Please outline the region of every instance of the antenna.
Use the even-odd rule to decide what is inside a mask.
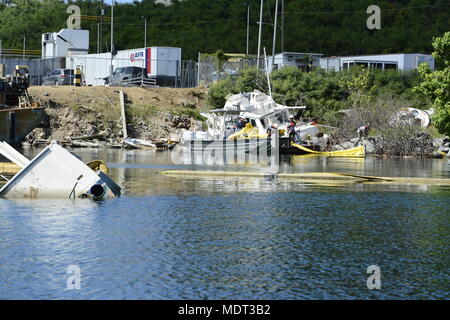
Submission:
[[[268,66],[267,61],[266,53],[266,49],[264,46],[264,57],[266,73],[268,84],[269,92],[269,96],[272,97],[271,85],[270,82]]]

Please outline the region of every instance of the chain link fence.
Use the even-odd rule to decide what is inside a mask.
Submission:
[[[257,66],[257,56],[240,54],[225,54],[225,59],[221,61],[213,54],[205,54],[199,53],[198,70],[198,86],[208,86],[212,83],[230,76],[237,76],[239,72],[246,68]],[[260,62],[259,64],[260,68],[264,68],[264,59],[260,57]]]
[[[39,86],[43,84],[43,78],[56,69],[74,69],[77,67],[81,67],[83,74],[83,79],[87,76],[95,77],[95,82],[91,81],[88,85],[105,85],[103,78],[109,76],[110,72],[110,58],[96,57],[79,57],[73,56],[72,59],[68,58],[69,61],[74,60],[72,63],[67,63],[66,57],[50,58],[43,59],[34,57],[19,57],[11,55],[2,55],[0,58],[0,64],[5,64],[5,74],[13,74],[16,65],[27,65],[29,69],[30,80],[30,84]],[[165,86],[183,88],[196,87],[198,78],[197,74],[198,70],[197,62],[192,60],[184,60],[180,61],[169,61],[174,67],[178,76],[161,82],[159,86]],[[128,66],[127,61],[117,61],[121,59],[114,59],[115,63],[121,66]],[[152,61],[156,61],[154,58]]]

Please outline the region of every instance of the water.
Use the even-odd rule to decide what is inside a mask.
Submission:
[[[92,150],[75,150],[85,161],[101,158],[110,163],[110,176],[124,188],[121,198],[99,202],[84,200],[0,200],[0,299],[401,299],[449,299],[449,221],[450,187],[365,185],[361,184],[334,186],[255,178],[187,177],[172,177],[161,175],[160,171],[186,167],[170,165],[169,154],[148,151]],[[345,172],[370,175],[435,177],[450,178],[449,160],[404,160],[317,158],[295,157],[281,165],[281,170],[290,172],[313,171]],[[368,265],[378,265],[381,270],[381,290],[369,290],[366,285]],[[68,265],[78,265],[81,271],[81,290],[69,290],[66,286]],[[236,169],[249,170],[243,165]]]

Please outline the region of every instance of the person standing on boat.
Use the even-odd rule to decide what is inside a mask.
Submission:
[[[290,115],[289,118],[289,122],[287,127],[289,134],[289,139],[290,141],[294,141],[295,137],[295,131],[296,123],[293,115]]]
[[[243,129],[245,126],[247,122],[245,119],[246,118],[240,117],[239,120],[236,125],[236,129],[239,130]]]
[[[274,124],[268,127],[266,132],[269,138],[270,136],[271,138],[272,133],[276,131],[278,128],[276,124]]]

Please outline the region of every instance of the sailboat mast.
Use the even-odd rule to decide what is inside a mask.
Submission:
[[[263,0],[261,0],[260,9],[260,14],[259,27],[258,44],[257,61],[257,68],[259,71],[260,53],[261,41],[262,27],[262,23],[263,5]]]

